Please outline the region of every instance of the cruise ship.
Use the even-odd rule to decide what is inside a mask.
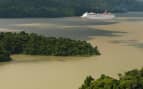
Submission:
[[[98,19],[96,20],[100,19],[98,20],[103,19],[111,19],[115,18],[115,15],[110,13],[105,12],[100,14],[98,13],[91,12],[89,13],[88,12],[84,13],[81,17],[83,18],[92,19]]]

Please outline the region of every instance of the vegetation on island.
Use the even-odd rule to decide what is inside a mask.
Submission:
[[[11,61],[10,55],[7,51],[0,47],[0,62]]]
[[[85,56],[96,55],[100,55],[99,51],[98,51],[97,47],[93,47],[90,43],[88,43],[85,41],[76,40],[72,40],[67,38],[61,38],[51,37],[47,37],[35,34],[36,33],[27,33],[23,32],[17,33],[7,32],[5,33],[1,32],[0,35],[0,45],[3,50],[1,56],[9,56],[6,52],[10,53],[11,54],[22,54],[35,55],[39,55],[62,56]],[[2,58],[2,57],[0,58],[1,60]]]
[[[125,73],[124,75],[120,74],[119,73],[119,78],[118,80],[108,76],[104,75],[103,75],[98,79],[96,80],[90,76],[89,76],[85,79],[84,84],[78,89],[143,89],[143,69],[139,70],[136,69]]]
[[[131,11],[135,11],[140,10],[138,11],[143,11],[143,2],[138,0],[0,0],[0,17],[36,17],[57,17],[72,16],[76,16],[81,15],[85,12],[87,11],[102,12],[106,9],[106,10],[114,12],[124,12],[128,10]]]

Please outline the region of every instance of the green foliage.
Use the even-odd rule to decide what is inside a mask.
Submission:
[[[84,83],[80,89],[92,89],[90,87],[92,83],[94,80],[95,79],[90,76],[88,76],[84,81]]]
[[[91,77],[92,78],[87,77],[83,85],[78,89],[143,89],[143,69],[139,70],[134,70],[127,72],[123,75],[120,75],[120,79],[118,80],[105,75],[102,75],[99,79],[95,80]]]
[[[2,48],[0,46],[0,62],[4,62],[12,60],[11,59],[9,53]]]
[[[120,79],[119,88],[124,89],[143,89],[143,74],[142,76],[143,72],[142,70],[140,71],[136,70],[132,70],[132,71],[127,72],[126,71],[125,76],[121,76]]]
[[[0,17],[58,17],[80,15],[87,11],[92,11],[101,12],[105,10],[106,9],[110,11],[118,12],[122,11],[131,10],[142,10],[143,2],[138,2],[135,0],[0,0]]]
[[[91,44],[90,44],[85,41],[78,41],[64,38],[46,37],[38,35],[33,33],[29,34],[24,32],[16,33],[6,32],[8,33],[0,33],[0,44],[1,44],[3,48],[11,54],[22,54],[20,53],[35,55],[45,55],[62,56],[79,56],[77,55],[85,56],[94,55],[98,55],[100,54],[97,48],[98,47],[92,47]]]

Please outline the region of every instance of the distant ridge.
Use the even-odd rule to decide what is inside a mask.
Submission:
[[[125,12],[129,10],[138,11],[143,11],[143,3],[139,2],[135,0],[0,0],[0,17],[6,17],[4,18],[13,17],[57,17],[74,16],[79,16],[83,14],[84,12],[89,11],[98,12],[102,12],[106,9],[111,12]]]

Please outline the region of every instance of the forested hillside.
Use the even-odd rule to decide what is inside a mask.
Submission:
[[[138,2],[135,0],[0,0],[0,17],[56,17],[71,16],[75,16],[80,15],[86,11],[92,11],[101,12],[105,10],[106,9],[109,11],[120,12],[118,11],[136,10],[143,10],[143,8],[140,8],[143,6],[143,2]]]

